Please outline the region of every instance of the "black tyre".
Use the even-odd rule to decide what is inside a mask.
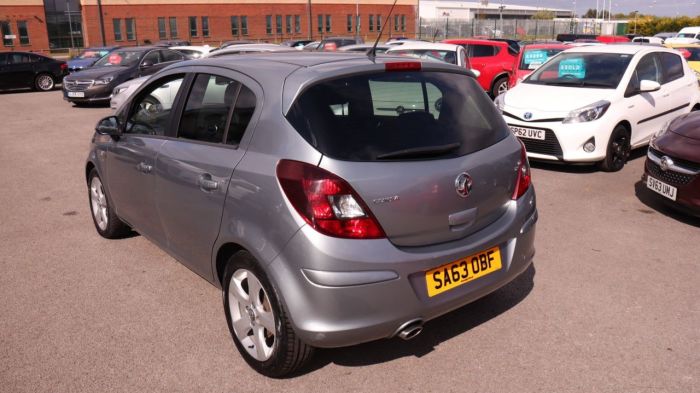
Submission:
[[[117,217],[109,202],[100,177],[96,169],[93,168],[88,177],[88,191],[89,203],[92,216],[97,232],[104,238],[113,239],[120,238],[126,235],[130,232],[130,228],[122,221]]]
[[[599,163],[600,169],[607,172],[615,172],[620,170],[623,168],[629,157],[631,152],[630,133],[623,125],[617,125],[612,133],[607,147],[605,159]]]
[[[55,82],[53,77],[49,74],[45,73],[40,73],[42,74],[37,75],[34,82],[34,86],[35,90],[42,91],[49,91],[53,90],[55,86]]]
[[[248,251],[239,251],[230,258],[225,269],[223,283],[223,297],[225,314],[232,338],[240,354],[251,367],[261,374],[277,378],[284,377],[304,365],[311,355],[313,348],[303,342],[297,337],[275,290],[253,256]]]
[[[493,85],[491,90],[491,94],[493,98],[494,98],[501,94],[505,93],[508,89],[508,77],[504,76],[496,80]]]

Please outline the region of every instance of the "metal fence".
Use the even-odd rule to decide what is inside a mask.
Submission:
[[[559,34],[573,33],[578,34],[608,34],[608,30],[612,31],[615,26],[609,26],[604,22],[595,23],[591,21],[561,20],[515,19],[484,19],[478,20],[474,19],[468,20],[445,17],[432,19],[419,18],[417,38],[431,40],[439,40],[451,38],[482,36],[493,38],[512,38],[524,40],[545,39],[553,39]]]

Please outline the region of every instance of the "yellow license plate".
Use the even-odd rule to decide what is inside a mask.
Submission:
[[[492,248],[430,270],[425,273],[428,296],[431,297],[452,289],[498,270],[502,268],[500,250],[498,246]]]

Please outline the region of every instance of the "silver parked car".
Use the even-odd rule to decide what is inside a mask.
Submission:
[[[115,114],[98,122],[85,169],[91,211],[98,234],[115,239],[133,228],[223,291],[225,316],[235,345],[249,365],[266,376],[281,377],[300,367],[309,357],[313,347],[338,347],[398,336],[407,340],[420,333],[424,322],[467,304],[505,285],[526,269],[533,259],[537,210],[525,149],[510,131],[496,108],[467,70],[450,64],[386,56],[371,59],[354,53],[293,53],[229,56],[177,63],[156,75],[139,88]],[[159,96],[159,105],[146,105],[161,86],[180,85],[176,94]]]

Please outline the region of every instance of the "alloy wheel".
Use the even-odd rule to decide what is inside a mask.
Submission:
[[[40,75],[38,79],[37,80],[37,86],[42,90],[47,91],[53,89],[54,85],[54,82],[52,77],[48,75]]]
[[[107,210],[108,208],[107,201],[103,186],[98,176],[92,178],[90,186],[90,199],[93,217],[98,227],[103,231],[107,230],[108,222],[108,214]]]
[[[228,305],[234,332],[239,342],[254,359],[262,362],[268,360],[273,355],[276,345],[276,334],[275,323],[276,319],[267,294],[260,281],[253,272],[245,269],[237,269],[230,280]]]

